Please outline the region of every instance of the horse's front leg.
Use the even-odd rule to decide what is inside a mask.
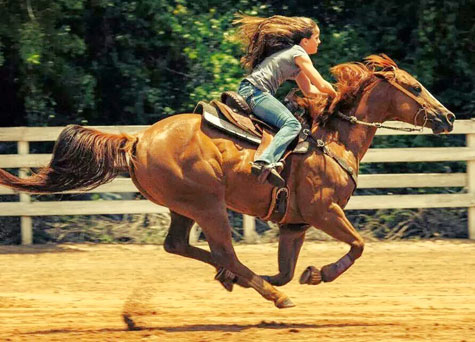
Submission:
[[[271,284],[275,286],[281,286],[286,284],[293,279],[297,260],[305,237],[305,233],[309,226],[302,224],[287,224],[279,226],[279,234],[278,261],[279,273],[272,276],[261,276]]]
[[[350,251],[344,256],[334,263],[323,266],[321,271],[310,265],[303,273],[300,279],[300,283],[313,284],[317,284],[320,282],[319,278],[325,282],[330,282],[334,280],[347,270],[362,253],[364,248],[364,241],[348,219],[346,217],[342,208],[335,203],[332,203],[323,214],[309,218],[309,223],[314,226],[340,241],[345,242],[350,245]]]

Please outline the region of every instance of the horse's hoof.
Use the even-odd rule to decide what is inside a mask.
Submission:
[[[285,298],[280,299],[275,302],[275,306],[280,309],[287,308],[295,307],[296,305],[287,297],[283,297]]]
[[[220,268],[217,273],[215,277],[215,280],[219,281],[220,283],[227,291],[232,292],[233,290],[234,281],[236,280],[236,276],[231,272],[223,268]]]
[[[233,285],[235,285],[231,282],[227,281],[219,281],[224,288],[229,292],[232,292],[233,290]]]
[[[313,266],[308,266],[302,274],[299,280],[300,284],[317,285],[321,283],[322,281],[322,275],[320,271],[320,270]]]

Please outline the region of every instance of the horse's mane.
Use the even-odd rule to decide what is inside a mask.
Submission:
[[[306,114],[304,118],[311,127],[314,120],[321,123],[326,121],[336,110],[340,110],[351,106],[360,98],[363,93],[375,84],[377,78],[372,76],[376,73],[383,74],[392,72],[398,68],[397,64],[385,54],[379,55],[371,55],[363,59],[365,63],[357,62],[352,62],[340,64],[330,69],[331,72],[337,81],[336,86],[338,93],[337,98],[330,103],[326,94],[311,98],[295,98],[298,105],[306,109]]]

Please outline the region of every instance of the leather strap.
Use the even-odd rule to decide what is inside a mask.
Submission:
[[[274,187],[271,194],[271,200],[267,214],[260,219],[264,221],[269,221],[281,223],[287,212],[289,197],[289,191],[287,187],[280,188]]]
[[[320,139],[316,139],[311,135],[309,134],[308,136],[311,140],[316,146],[318,148],[322,150],[322,152],[332,158],[344,171],[348,173],[353,181],[355,186],[353,192],[355,191],[357,187],[358,175],[357,170],[354,169],[350,166],[348,164],[344,159],[335,154],[332,150],[328,148],[324,141]]]
[[[215,107],[203,101],[199,101],[197,105],[195,107],[193,111],[193,113],[202,114],[204,114],[204,112],[207,112],[213,115],[214,116],[219,117],[218,111],[217,111]]]
[[[427,107],[426,103],[420,100],[421,99],[417,97],[405,88],[403,87],[398,83],[391,79],[386,78],[386,81],[412,99],[417,103],[423,108],[425,109]]]
[[[287,186],[280,188],[274,187],[272,191],[271,197],[271,201],[269,207],[267,215],[261,218],[262,220],[267,221],[269,220],[281,224],[286,220],[289,213],[290,190]],[[284,161],[284,168],[281,173],[281,176],[285,179],[287,184],[290,178],[292,165],[293,156],[288,156]]]
[[[322,148],[323,152],[329,156],[337,162],[351,177],[355,184],[355,188],[356,190],[358,180],[358,176],[356,170],[355,170],[350,166],[349,166],[343,158],[341,158],[335,154],[325,145]]]

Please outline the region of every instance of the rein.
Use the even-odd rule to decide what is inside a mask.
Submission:
[[[425,115],[424,125],[420,128],[415,128],[397,127],[389,126],[376,122],[367,122],[359,120],[355,117],[346,115],[338,111],[337,116],[342,119],[348,121],[353,124],[357,124],[378,128],[382,128],[400,131],[411,132],[418,131],[416,132],[421,132],[423,129],[427,120],[427,115]],[[415,117],[415,122],[421,111],[425,111],[425,109],[421,108]],[[416,126],[416,124],[413,125]]]
[[[390,84],[408,96],[421,106],[419,110],[414,117],[414,126],[417,126],[416,121],[422,111],[424,114],[424,121],[423,125],[419,128],[414,128],[396,127],[384,125],[380,123],[376,122],[368,122],[362,121],[353,116],[346,115],[340,112],[336,113],[338,117],[349,122],[353,124],[358,124],[378,128],[383,128],[393,130],[409,132],[422,132],[428,120],[427,108],[426,104],[392,79],[388,79],[383,75],[384,79]]]

